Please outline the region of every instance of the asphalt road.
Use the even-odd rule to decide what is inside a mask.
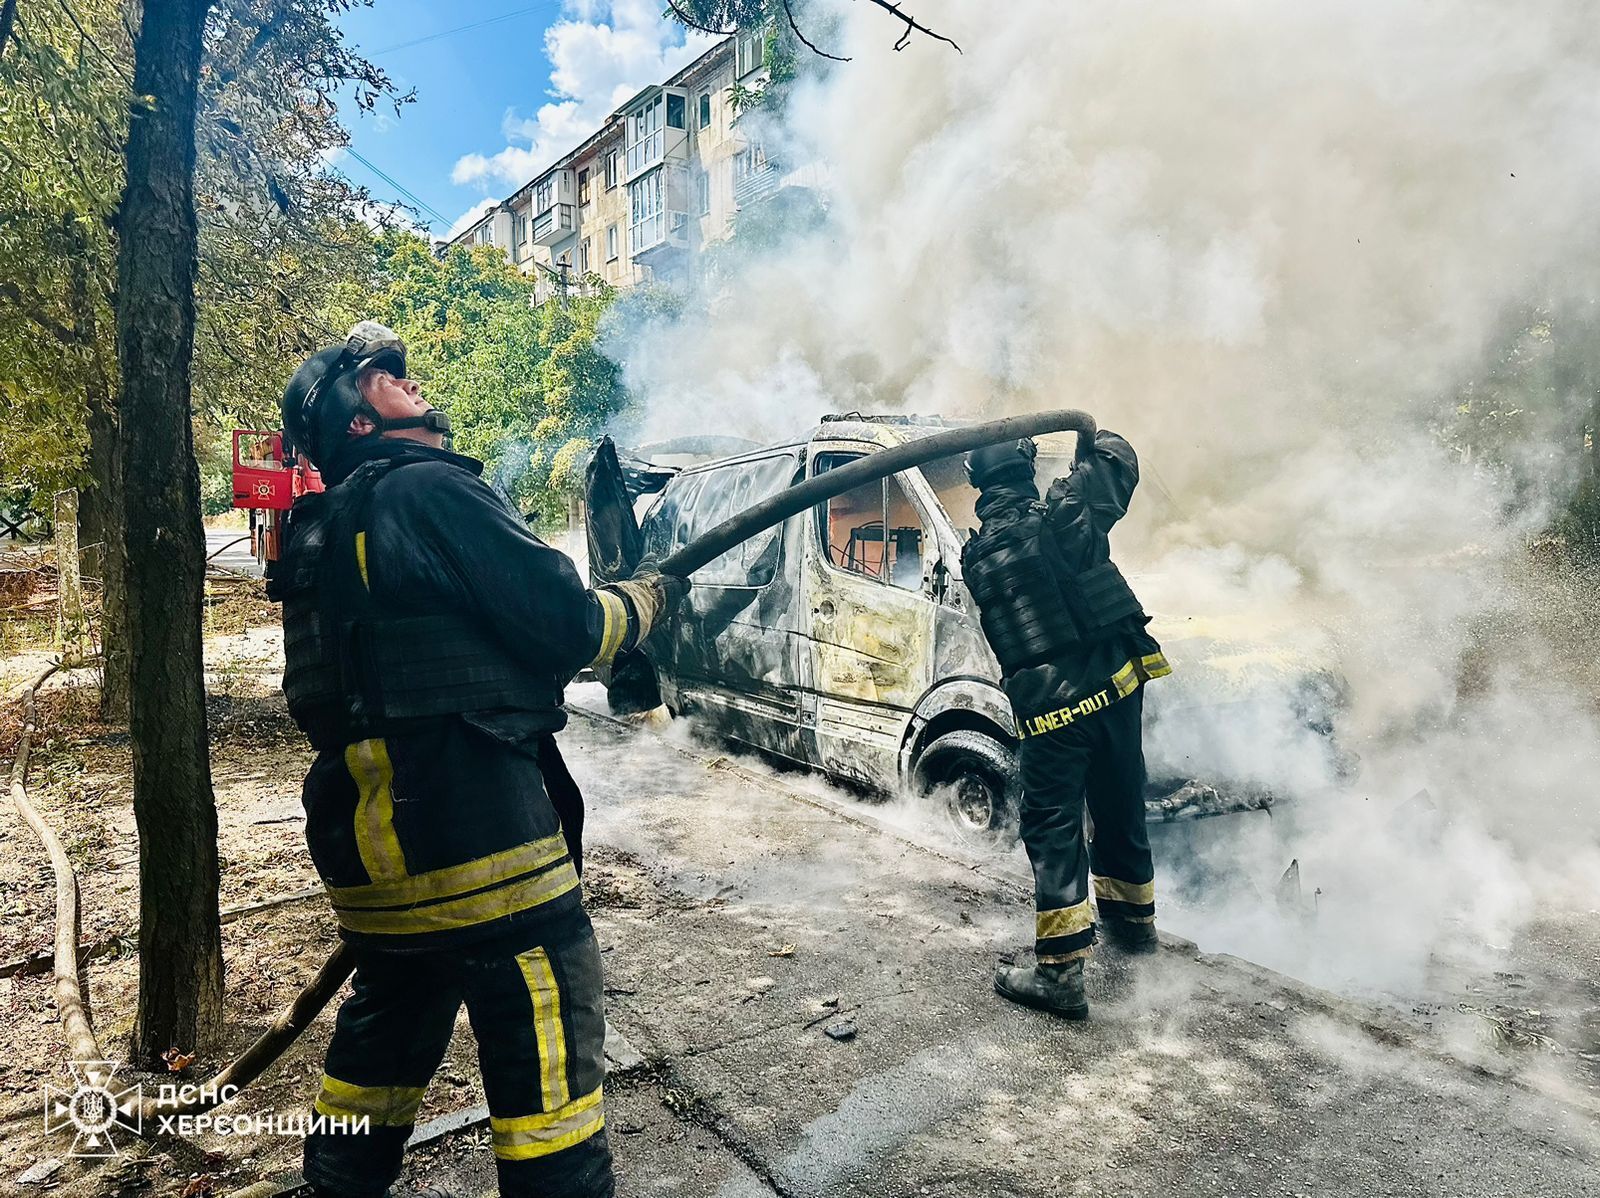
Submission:
[[[822,1198],[1041,1198],[1068,1195],[1553,1197],[1596,1194],[1600,1160],[1594,1093],[1544,1062],[1465,1065],[1418,1027],[1178,941],[1138,962],[1099,957],[1090,968],[1093,1019],[1079,1026],[1009,1006],[989,989],[997,952],[1027,945],[1031,909],[1013,868],[891,827],[813,785],[685,747],[679,727],[658,736],[578,716],[562,742],[589,800],[591,861],[584,883],[606,958],[609,1018],[643,1058],[608,1082],[608,1122],[623,1196]],[[491,1192],[493,1170],[480,1132],[447,1136],[415,1155],[406,1180],[449,1185],[460,1194]]]
[[[207,527],[206,532],[206,551],[213,564],[233,571],[259,577],[263,571],[252,553],[249,539],[239,539],[246,536],[247,530],[240,528],[228,528],[216,529]]]

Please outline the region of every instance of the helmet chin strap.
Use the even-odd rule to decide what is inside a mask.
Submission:
[[[453,432],[448,416],[438,409],[432,409],[418,416],[398,418],[385,418],[373,413],[370,417],[377,426],[379,432],[423,428],[448,436]]]

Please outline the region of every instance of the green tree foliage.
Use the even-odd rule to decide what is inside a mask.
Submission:
[[[535,281],[514,268],[492,247],[453,247],[437,257],[418,236],[391,230],[376,237],[377,284],[364,311],[395,329],[407,341],[409,374],[421,381],[429,398],[451,414],[457,450],[485,460],[489,474],[525,511],[554,518],[579,480],[577,466],[594,438],[625,409],[627,398],[616,363],[596,347],[614,296],[591,280],[579,293],[534,306]]]
[[[327,165],[347,138],[337,119],[336,94],[353,89],[362,108],[406,101],[383,72],[349,50],[331,20],[359,0],[219,0],[208,21],[197,138],[196,198],[201,244],[194,382],[196,417],[217,427],[273,421],[276,399],[297,361],[334,337],[339,287],[371,272],[370,233],[362,218],[393,221],[395,217]],[[89,412],[117,390],[110,303],[116,254],[113,210],[120,194],[133,62],[123,6],[115,0],[19,5],[11,41],[0,53],[0,194],[7,196],[0,219],[0,395],[8,417],[0,423],[0,493],[41,497],[59,487],[92,482],[88,468]],[[217,443],[197,427],[202,443]]]
[[[74,7],[81,30],[53,5],[31,5],[16,13],[10,43],[0,48],[0,246],[0,486],[15,496],[40,498],[82,481],[87,452],[86,397],[91,388],[109,396],[116,369],[109,303],[115,267],[108,226],[119,190],[122,147],[131,97],[131,51],[115,0],[85,0]]]
[[[1514,486],[1517,505],[1556,512],[1551,530],[1584,556],[1600,557],[1600,410],[1600,321],[1577,313],[1570,304],[1558,308],[1528,307],[1510,314],[1483,365],[1458,392],[1456,405],[1439,431],[1465,458],[1506,471]],[[1547,492],[1551,479],[1566,480],[1558,495]]]

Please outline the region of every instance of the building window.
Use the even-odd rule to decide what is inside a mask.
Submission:
[[[578,254],[578,269],[580,274],[588,274],[590,267],[590,240],[586,238],[580,242]]]
[[[708,171],[704,169],[699,169],[696,175],[696,184],[698,204],[698,211],[701,216],[709,216],[711,209],[711,195],[710,176]]]
[[[764,64],[765,30],[759,26],[753,30],[739,32],[736,42],[736,62],[735,77],[741,78],[760,68]]]
[[[514,245],[520,247],[528,240],[528,222],[527,215],[522,212],[515,212],[512,220],[513,228],[512,239]]]
[[[580,206],[590,203],[590,170],[586,168],[578,171],[578,202]]]
[[[554,176],[550,176],[536,184],[535,191],[534,211],[542,213],[552,207],[554,184]]]
[[[606,259],[609,263],[618,259],[618,224],[612,224],[606,230]]]
[[[657,169],[630,184],[630,220],[629,243],[630,255],[637,255],[641,250],[659,244],[665,237],[665,220],[663,186],[663,169]]]
[[[707,129],[711,123],[711,97],[709,93],[701,94],[698,101],[699,109],[699,129]]]
[[[760,143],[750,145],[736,153],[733,160],[733,176],[736,185],[764,171],[768,165],[764,148]]]
[[[479,245],[493,245],[493,232],[491,222],[485,222],[477,228],[475,235],[475,242]]]
[[[665,144],[663,123],[664,117],[664,98],[658,95],[631,116],[629,127],[626,168],[629,176],[636,176],[664,158]]]
[[[606,190],[613,190],[618,184],[618,167],[619,151],[614,149],[607,152],[605,159],[604,176],[604,185]]]
[[[669,93],[666,98],[666,123],[668,127],[681,130],[686,129],[686,101],[684,96]]]

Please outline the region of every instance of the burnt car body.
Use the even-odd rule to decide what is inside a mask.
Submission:
[[[727,739],[882,793],[910,789],[941,794],[958,830],[987,834],[1012,823],[1017,789],[1014,720],[970,595],[960,578],[960,547],[977,501],[959,457],[943,459],[838,496],[745,542],[701,569],[685,607],[649,640],[645,655],[607,680],[616,707],[664,703],[675,714],[693,714]],[[606,443],[589,471],[591,571],[603,582],[634,565],[622,542],[660,560],[731,515],[801,480],[950,424],[933,418],[850,416],[825,417],[808,438],[685,467],[657,469],[636,460],[623,466]],[[1147,811],[1154,821],[1268,806],[1271,783],[1225,761],[1202,761],[1228,739],[1207,729],[1261,698],[1264,670],[1272,705],[1289,707],[1288,723],[1325,738],[1326,702],[1335,694],[1325,673],[1248,650],[1241,682],[1239,646],[1211,637],[1194,638],[1158,616],[1152,628],[1178,666],[1178,677],[1152,687],[1151,722],[1175,726],[1178,762],[1153,759]],[[1068,459],[1040,456],[1040,478],[1065,471]],[[655,495],[633,532],[634,504],[651,491]],[[1208,655],[1226,660],[1220,669],[1205,668]],[[1188,687],[1181,675],[1198,666]]]

